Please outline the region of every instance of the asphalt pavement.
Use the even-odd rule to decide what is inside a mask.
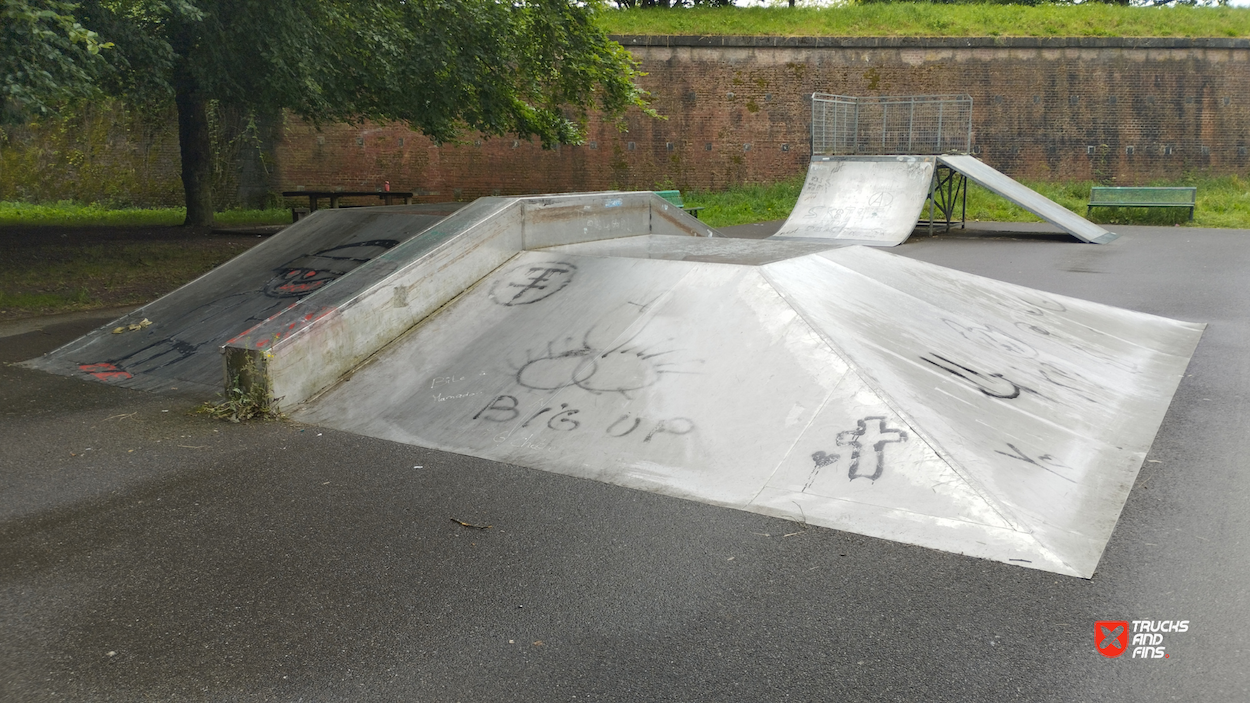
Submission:
[[[0,378],[0,700],[557,701],[1250,701],[1250,509],[1250,414],[1250,231],[1113,226],[1122,238],[1106,245],[1081,244],[1046,227],[973,223],[968,231],[910,240],[892,252],[1017,284],[1208,325],[1092,580],[1075,579],[666,497],[569,477],[285,422],[230,424],[193,412],[200,398],[161,396],[4,365]],[[1160,632],[1166,658],[1103,657],[1095,649],[1095,621],[1188,621],[1185,633]],[[49,350],[108,320],[81,316],[0,326],[0,360],[10,362]],[[768,236],[767,224],[727,230],[733,236]]]

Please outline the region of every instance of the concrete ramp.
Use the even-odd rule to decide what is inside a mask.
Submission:
[[[789,218],[771,239],[810,239],[879,246],[892,246],[902,243],[911,235],[928,198],[936,162],[934,156],[814,156],[803,189]]]
[[[1012,179],[976,158],[968,155],[945,155],[937,157],[939,162],[962,174],[975,183],[991,191],[1077,238],[1090,243],[1104,244],[1119,238],[1117,234],[1110,232]]]
[[[1203,327],[1021,288],[857,246],[779,255],[777,241],[724,247],[713,240],[673,241],[650,237],[637,242],[557,243],[558,249],[521,252],[295,414],[294,418],[358,433],[532,467],[1058,573],[1091,576]]]
[[[177,390],[215,393],[221,390],[223,378],[221,347],[236,335],[328,287],[374,257],[414,237],[455,210],[456,206],[406,206],[320,210],[193,282],[81,338],[25,365],[61,374],[91,378],[118,385],[157,391]]]

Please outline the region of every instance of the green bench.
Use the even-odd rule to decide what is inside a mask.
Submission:
[[[1092,187],[1087,210],[1088,217],[1093,207],[1158,207],[1189,208],[1189,219],[1193,220],[1196,203],[1196,187]]]
[[[679,190],[665,190],[653,192],[663,198],[673,205],[692,215],[697,218],[699,218],[698,210],[699,211],[705,208],[701,207],[689,207],[685,206]]]

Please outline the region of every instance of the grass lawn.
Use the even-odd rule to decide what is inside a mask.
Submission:
[[[596,20],[608,33],[619,35],[726,35],[773,36],[941,36],[1132,37],[1250,37],[1250,8],[1206,7],[1127,7],[1096,3],[1042,6],[908,3],[851,4],[822,8],[754,7],[606,10],[599,12]]]
[[[53,204],[34,204],[22,202],[0,201],[0,226],[11,225],[43,225],[66,226],[80,225],[99,226],[103,225],[124,226],[177,226],[185,220],[185,208],[131,208],[117,209],[95,204],[80,204],[66,201]],[[291,217],[289,209],[255,210],[240,210],[219,211],[215,216],[216,226],[268,225],[289,223]]]
[[[182,208],[118,209],[67,202],[44,204],[0,202],[0,303],[0,321],[40,315],[142,304],[168,292],[229,260],[261,240],[254,236],[213,235],[205,229],[180,227],[186,213]],[[289,224],[290,210],[233,210],[216,214],[217,227]]]
[[[253,235],[215,235],[202,230],[162,226],[110,227],[9,226],[0,228],[0,301],[0,321],[39,315],[144,304],[198,277],[263,240]]]
[[[1197,186],[1197,205],[1194,222],[1188,222],[1188,212],[1177,209],[1105,208],[1096,209],[1089,219],[1102,224],[1181,225],[1250,229],[1250,179],[1229,176],[1216,178],[1190,178],[1179,181],[1144,184],[1159,186]],[[711,226],[720,227],[786,218],[793,208],[803,184],[803,176],[768,185],[738,186],[722,192],[687,191],[682,194],[687,205],[704,207],[700,217]],[[992,193],[973,184],[969,184],[967,203],[968,221],[1037,222],[1038,218]],[[1094,182],[1051,183],[1034,181],[1021,181],[1026,185],[1084,217],[1089,194]]]

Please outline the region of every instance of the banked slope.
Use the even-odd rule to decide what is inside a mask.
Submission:
[[[806,243],[763,242],[753,245],[653,235],[632,241],[577,243],[519,254],[314,401],[294,412],[297,419],[360,433],[1076,576],[1091,576],[1203,327],[1008,285],[858,246],[814,251]]]
[[[223,379],[222,347],[234,336],[295,305],[301,300],[327,288],[368,261],[413,238],[454,211],[458,205],[443,206],[426,205],[323,210],[312,214],[198,279],[27,365],[56,373],[104,381],[111,384],[154,391],[220,392]]]

